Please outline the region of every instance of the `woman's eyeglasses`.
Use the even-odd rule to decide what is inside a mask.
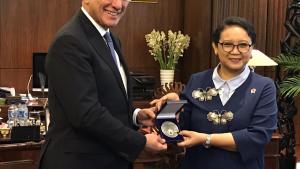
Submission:
[[[253,45],[246,43],[240,43],[236,45],[232,43],[228,42],[218,42],[222,47],[222,48],[224,51],[229,53],[232,52],[235,47],[237,47],[238,51],[241,53],[246,53],[251,49],[249,48]]]

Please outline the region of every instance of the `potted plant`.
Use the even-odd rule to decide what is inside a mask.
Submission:
[[[167,83],[173,82],[174,80],[174,71],[180,57],[183,57],[183,51],[189,47],[190,39],[191,38],[187,35],[183,35],[180,31],[176,32],[172,32],[170,29],[168,32],[167,38],[166,35],[163,31],[159,31],[153,30],[152,32],[146,35],[145,36],[147,44],[147,45],[150,49],[149,51],[152,56],[154,56],[154,60],[158,62],[159,62],[160,67],[161,85],[165,85]]]
[[[283,53],[273,59],[279,64],[279,69],[277,69],[277,76],[276,74],[278,84],[279,92],[280,97],[277,98],[278,102],[278,131],[282,137],[280,141],[279,151],[281,155],[279,159],[279,164],[285,168],[290,169],[294,169],[296,165],[296,159],[294,150],[295,146],[295,140],[294,116],[297,112],[297,109],[295,105],[295,100],[294,98],[300,95],[300,47],[298,43],[298,48],[297,45],[291,49],[287,50],[288,52]]]
[[[291,52],[286,54],[281,54],[275,58],[274,57],[275,60],[287,75],[287,79],[286,77],[279,85],[280,94],[284,97],[287,97],[292,98],[297,96],[300,95],[300,50],[295,50]],[[291,75],[293,76],[288,76]]]

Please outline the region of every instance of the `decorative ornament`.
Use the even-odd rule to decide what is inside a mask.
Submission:
[[[192,96],[194,99],[198,99],[200,101],[207,101],[212,100],[213,96],[217,96],[219,92],[219,90],[215,88],[209,88],[211,87],[207,88],[208,89],[204,90],[201,88],[199,88],[195,90],[193,90],[192,95]]]
[[[222,114],[218,112],[220,111],[212,111],[207,114],[207,117],[208,121],[214,122],[212,123],[215,125],[226,125],[227,123],[228,122],[232,120],[233,119],[233,115],[235,115],[230,111],[221,111],[225,113]]]

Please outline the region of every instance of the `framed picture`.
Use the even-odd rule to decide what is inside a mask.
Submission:
[[[158,3],[158,0],[132,0],[131,2],[145,3]]]

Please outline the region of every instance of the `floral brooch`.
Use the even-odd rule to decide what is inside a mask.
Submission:
[[[212,124],[218,125],[222,124],[223,125],[227,124],[227,122],[232,120],[233,118],[233,114],[234,116],[233,112],[229,111],[221,111],[225,113],[222,114],[217,111],[212,111],[207,114],[207,118],[209,122],[210,121],[214,123]]]
[[[193,90],[192,95],[192,97],[199,100],[199,101],[203,101],[212,100],[213,95],[214,96],[217,96],[219,92],[219,90],[215,88],[208,88],[205,90],[201,89],[203,88],[199,88],[195,90]]]

